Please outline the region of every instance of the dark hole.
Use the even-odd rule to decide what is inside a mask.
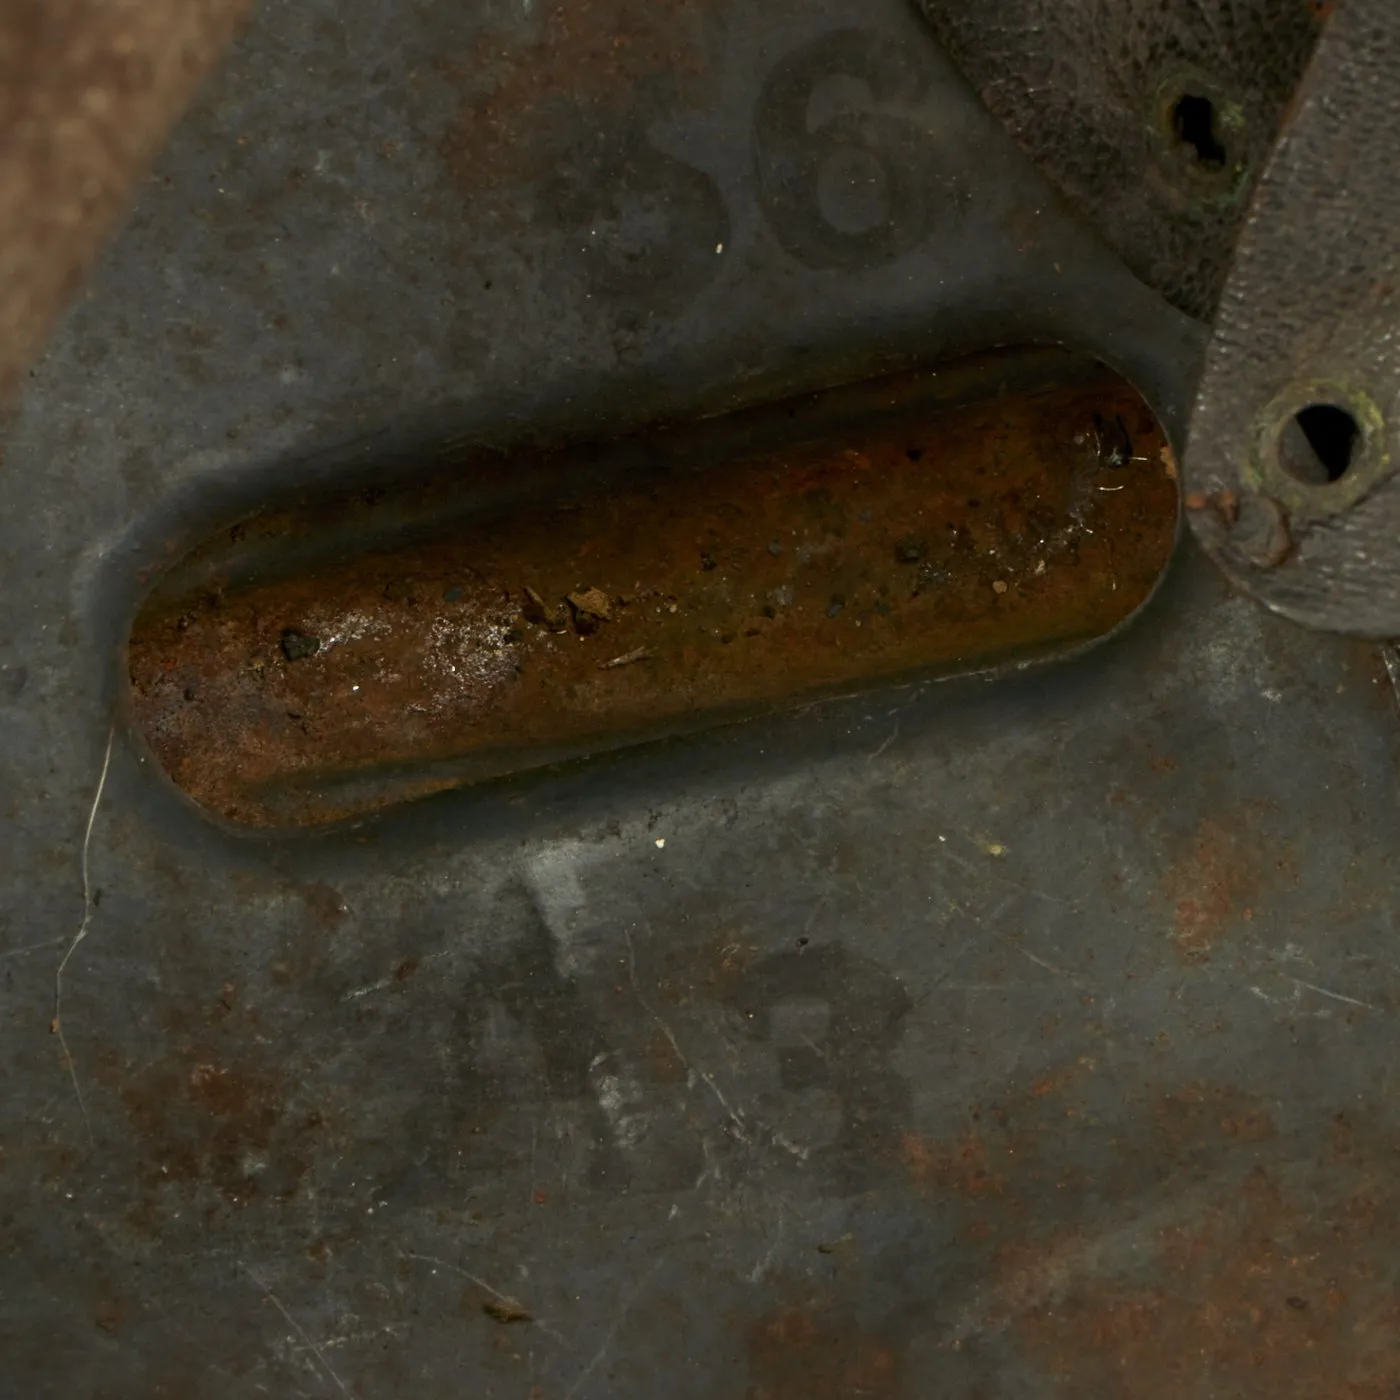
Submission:
[[[1209,98],[1187,94],[1179,99],[1172,113],[1173,130],[1178,141],[1193,148],[1200,166],[1213,171],[1223,169],[1226,163],[1226,151],[1216,135],[1216,108]]]
[[[1280,438],[1279,455],[1281,465],[1294,478],[1308,485],[1325,485],[1339,481],[1353,465],[1360,437],[1360,428],[1352,414],[1340,407],[1328,403],[1306,406],[1288,422]]]

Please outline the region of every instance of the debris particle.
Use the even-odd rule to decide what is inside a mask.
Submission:
[[[482,1311],[497,1322],[505,1325],[516,1323],[533,1321],[533,1315],[518,1299],[503,1295],[496,1298],[487,1299],[482,1305]]]
[[[717,566],[717,562],[713,553],[706,551],[701,553],[700,557],[701,569],[706,572],[713,571]]]
[[[561,632],[567,629],[567,618],[563,608],[550,609],[539,594],[527,585],[524,590],[526,601],[521,610],[521,615],[529,622],[546,627],[552,632]]]
[[[664,849],[666,843],[665,838],[656,838],[655,844],[658,849]]]
[[[826,618],[833,619],[840,615],[845,606],[845,598],[841,595],[836,595],[832,597],[830,604],[826,610]]]
[[[651,657],[653,653],[646,647],[641,647],[617,657],[609,661],[601,663],[599,669],[608,670],[627,666]]]
[[[922,537],[910,535],[900,540],[896,547],[896,559],[902,563],[920,563],[927,555],[927,543]]]
[[[311,657],[319,651],[321,646],[320,639],[306,634],[295,628],[288,628],[283,630],[280,641],[281,649],[287,661],[294,662]]]
[[[1167,476],[1174,483],[1178,478],[1178,469],[1174,453],[1170,445],[1163,444],[1159,455]]]
[[[1291,1308],[1298,1311],[1307,1310],[1308,1304],[1306,1300],[1297,1296],[1289,1296],[1286,1300],[1287,1305]]]
[[[597,588],[590,588],[568,595],[568,602],[578,611],[591,613],[605,620],[611,620],[611,603],[607,595]]]
[[[1004,858],[1008,852],[1008,848],[1004,845],[1000,843],[987,843],[984,848],[987,854],[994,858]]]
[[[1008,584],[1004,581],[999,580],[994,582],[992,586],[995,593],[999,595],[1005,595],[1008,591]]]
[[[612,606],[608,596],[596,588],[589,588],[568,595],[567,600],[574,613],[574,625],[580,636],[588,636],[596,632],[602,623],[611,620]]]

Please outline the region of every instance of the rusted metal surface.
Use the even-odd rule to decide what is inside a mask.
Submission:
[[[526,92],[501,120],[526,173],[478,182],[447,156],[493,76],[443,72],[446,55],[523,73],[536,59],[547,5],[305,0],[263,5],[171,149],[5,428],[0,652],[0,1394],[62,1397],[415,1400],[1061,1400],[1368,1400],[1393,1388],[1396,1163],[1394,890],[1400,724],[1386,671],[1363,644],[1299,631],[1238,595],[1188,547],[1143,615],[1102,646],[1038,672],[874,690],[306,834],[230,832],[191,809],[125,721],[129,627],[152,580],[194,596],[210,579],[180,552],[263,502],[340,485],[418,442],[614,441],[655,418],[704,428],[704,415],[1010,343],[1074,343],[1123,366],[1180,435],[1201,342],[1083,231],[944,62],[905,0],[791,0],[698,6],[714,61],[693,87],[639,71],[609,99],[580,55],[557,100]],[[265,517],[211,553],[260,586],[323,569],[367,512],[406,544],[389,496]],[[571,124],[626,154],[595,181],[607,222],[546,194]],[[917,154],[947,178],[908,208],[926,223],[876,218],[881,175],[918,172]],[[491,503],[473,460],[429,503],[440,527]],[[729,225],[721,256],[687,177],[663,187],[659,154],[707,174]],[[54,971],[89,913],[65,974],[62,1019],[71,1062],[53,1033]],[[569,8],[602,35],[632,12],[626,0]],[[115,704],[121,721],[101,802],[93,802]],[[598,500],[603,463],[576,461],[581,492]],[[361,432],[378,435],[332,460],[316,453]],[[609,624],[572,648],[595,660]]]
[[[244,578],[219,559],[226,540],[197,552],[205,583],[194,593],[160,588],[134,624],[129,653],[135,718],[173,779],[199,802],[232,821],[277,826],[327,822],[435,789],[485,779],[872,683],[1038,657],[1109,633],[1145,601],[1167,564],[1176,531],[1177,493],[1169,447],[1150,409],[1124,381],[1091,363],[1051,353],[1028,356],[1029,369],[1000,359],[836,391],[708,424],[697,443],[679,435],[615,447],[600,470],[583,452],[498,464],[482,489],[497,499],[429,539],[368,552],[339,536],[334,562],[296,572],[298,539],[316,531],[315,513],[234,527],[235,543],[261,536],[260,569]]]

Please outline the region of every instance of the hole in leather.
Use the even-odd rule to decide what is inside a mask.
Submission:
[[[1172,110],[1172,128],[1177,141],[1193,150],[1195,160],[1206,171],[1220,171],[1226,166],[1227,153],[1216,132],[1217,113],[1214,103],[1208,98],[1200,95],[1186,94],[1179,99]]]
[[[1279,442],[1279,460],[1285,471],[1295,479],[1307,485],[1328,485],[1340,481],[1352,468],[1360,442],[1361,430],[1352,414],[1340,406],[1321,403],[1307,406],[1294,415],[1285,427]]]

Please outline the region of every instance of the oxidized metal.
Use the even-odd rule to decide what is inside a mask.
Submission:
[[[1133,613],[1153,590],[1174,544],[1177,498],[1171,454],[1152,412],[1124,381],[1089,362],[1045,352],[860,385],[607,449],[518,456],[472,474],[480,507],[408,542],[366,547],[378,528],[371,510],[338,536],[332,561],[299,568],[296,552],[326,530],[323,509],[244,523],[195,553],[198,586],[161,585],[136,621],[129,648],[135,717],[165,768],[194,799],[231,820],[273,826],[324,822],[438,789],[510,773],[885,680],[950,672],[1040,656],[1104,635]],[[238,544],[258,539],[254,565],[239,562]]]

